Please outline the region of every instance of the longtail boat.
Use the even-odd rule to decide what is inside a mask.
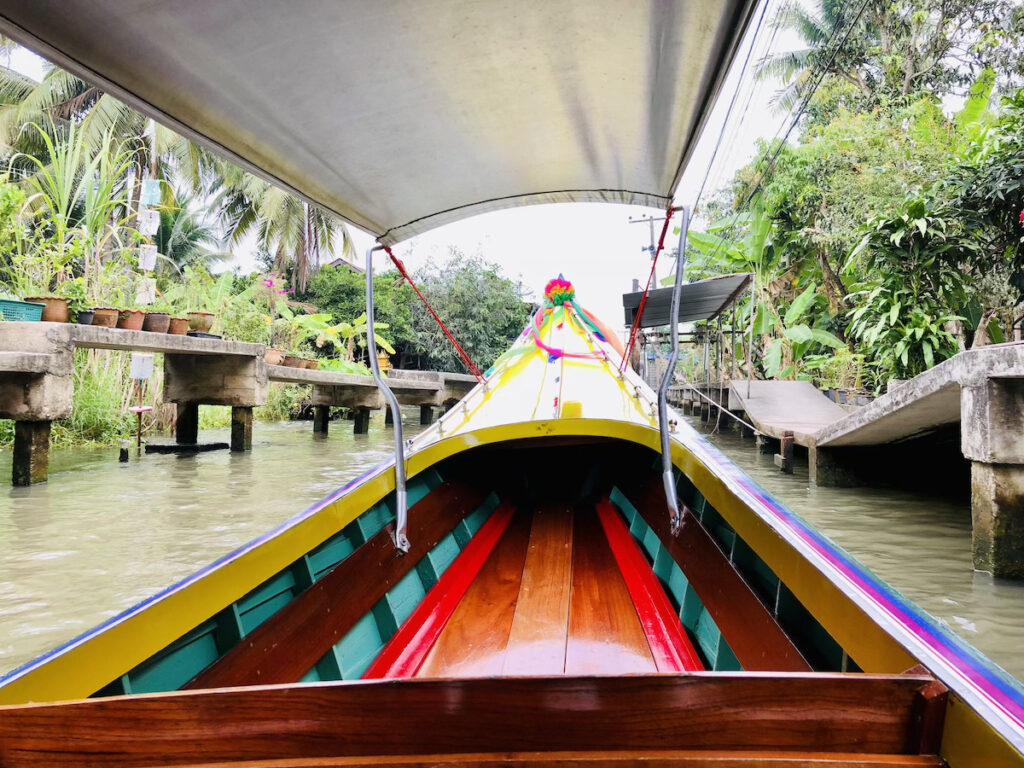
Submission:
[[[529,326],[468,395],[427,430],[407,442],[395,413],[396,455],[249,544],[0,680],[0,766],[428,766],[815,766],[983,768],[1024,765],[1024,692],[1020,684],[890,588],[758,486],[665,404],[635,372],[614,332],[580,304],[569,281],[553,280]],[[207,0],[36,0],[0,6],[0,31],[246,168],[375,235],[380,248],[471,214],[538,202],[601,201],[667,207],[662,242],[669,227],[674,193],[757,4],[752,0],[587,0],[211,2]],[[367,254],[368,336],[373,338],[373,249]],[[681,269],[678,265],[669,323],[676,334]]]

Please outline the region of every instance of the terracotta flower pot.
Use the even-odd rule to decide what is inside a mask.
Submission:
[[[41,320],[45,322],[55,322],[66,323],[70,321],[68,298],[63,297],[51,296],[42,296],[40,297],[25,297],[25,301],[44,304]]]
[[[214,314],[209,312],[188,312],[189,329],[203,333],[208,333],[212,326],[214,319]]]
[[[304,359],[304,367],[307,369],[316,370],[319,366],[319,361],[316,359]]]
[[[148,312],[143,322],[142,330],[157,333],[167,333],[171,319],[169,313],[159,312]]]
[[[174,335],[185,335],[189,328],[189,319],[186,317],[170,317],[169,322],[168,333]]]
[[[284,356],[284,365],[289,367],[302,368],[304,367],[303,358],[296,355],[289,355]]]
[[[265,362],[269,365],[281,365],[285,356],[284,350],[273,348],[267,348],[265,355]]]
[[[128,330],[141,330],[145,319],[146,314],[143,310],[129,309],[124,309],[119,311],[119,317],[116,328]]]
[[[119,310],[114,308],[104,307],[97,307],[93,309],[94,315],[92,325],[110,328],[116,327],[119,319]]]

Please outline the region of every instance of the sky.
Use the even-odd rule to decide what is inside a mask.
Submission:
[[[545,282],[561,273],[575,285],[579,301],[615,327],[623,323],[622,294],[630,291],[634,278],[644,284],[650,269],[650,225],[629,221],[646,216],[664,216],[661,210],[632,206],[597,203],[567,203],[524,207],[485,214],[444,226],[399,244],[394,250],[412,271],[430,259],[444,260],[452,247],[466,254],[480,253],[487,261],[498,263],[507,277],[522,282],[535,299],[542,295]],[[769,106],[773,85],[761,82],[756,90],[745,80],[730,122],[730,130],[710,173],[706,197],[753,157],[758,136],[773,136],[785,120]],[[740,80],[740,70],[752,38],[752,24],[676,193],[675,205],[692,205],[706,173],[732,97]],[[43,77],[44,61],[22,47],[11,54],[11,68],[37,79]],[[237,247],[235,259],[227,266],[246,272],[256,269],[254,238],[248,238]],[[351,228],[361,264],[374,238],[358,229]],[[774,51],[797,46],[797,38],[780,33],[774,40]],[[665,277],[672,263],[662,255],[658,263],[658,278]],[[385,267],[386,255],[377,254],[376,265]],[[770,0],[769,20],[780,0]],[[665,247],[677,247],[677,237],[670,237]],[[745,111],[746,118],[736,131],[739,115]],[[751,66],[764,51],[759,48],[754,54]]]

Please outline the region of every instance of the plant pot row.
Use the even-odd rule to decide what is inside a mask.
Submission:
[[[169,313],[107,307],[95,307],[88,310],[80,311],[75,320],[79,324],[180,335],[192,330],[204,333],[209,332],[214,319],[213,313],[205,312],[190,312],[184,317],[172,317]],[[44,304],[41,320],[47,322],[71,322],[68,301],[65,297],[43,296],[45,297],[26,297],[25,302]]]
[[[312,369],[316,369],[320,366],[317,360],[289,354],[282,350],[274,348],[267,348],[265,355],[265,362],[270,365],[283,365],[289,367]]]

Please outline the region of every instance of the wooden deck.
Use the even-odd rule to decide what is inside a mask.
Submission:
[[[491,520],[479,536],[481,546],[466,550],[398,632],[364,676],[368,678],[422,677],[426,678],[649,673],[701,669],[701,661],[680,626],[676,613],[618,516],[603,522],[593,508],[574,511],[565,506],[547,506],[532,513],[518,512],[507,524]],[[424,628],[442,622],[440,631]]]

